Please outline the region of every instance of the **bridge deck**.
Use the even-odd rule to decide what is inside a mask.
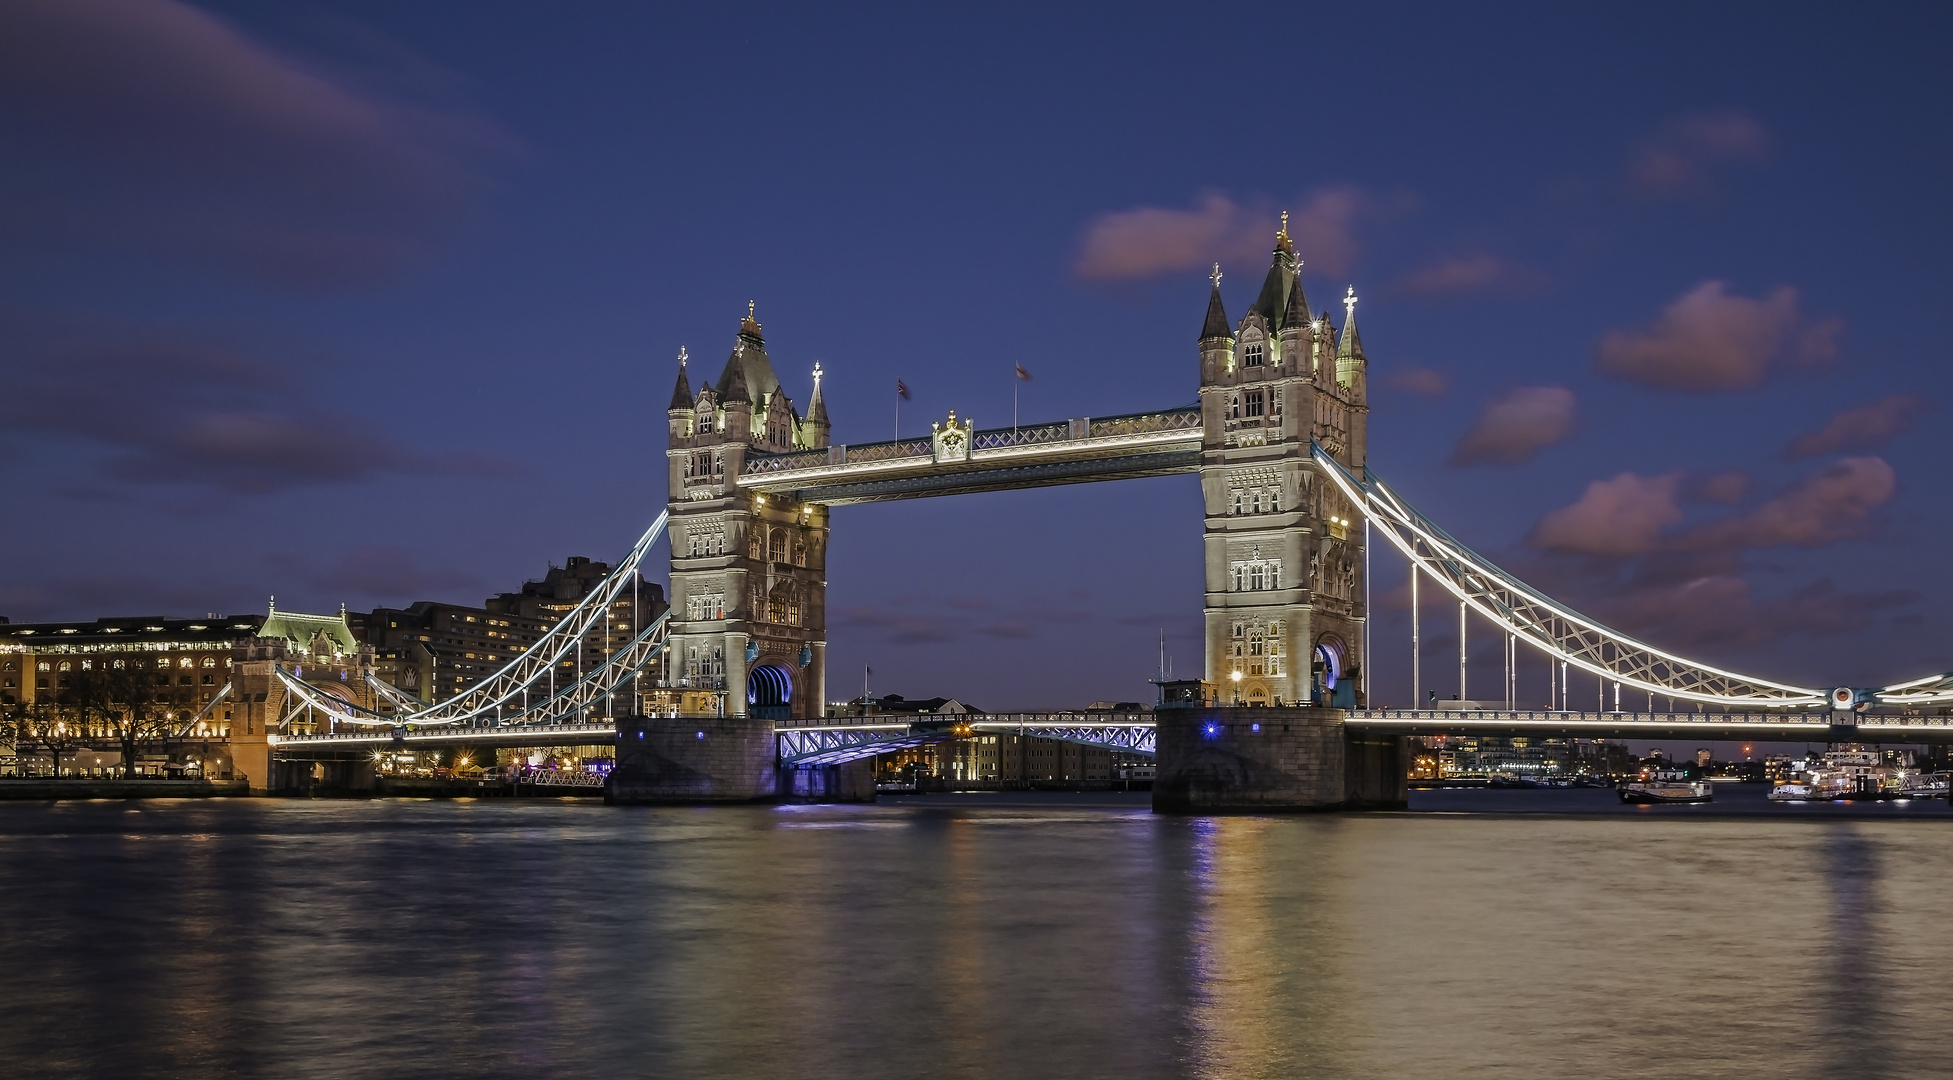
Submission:
[[[853,445],[787,454],[751,454],[746,460],[737,486],[764,494],[786,494],[805,501],[834,505],[1187,473],[1198,469],[1202,436],[1201,412],[1198,405],[1152,413],[1106,418],[1087,418],[1010,428],[976,430],[969,435],[967,447],[942,443],[932,437]]]

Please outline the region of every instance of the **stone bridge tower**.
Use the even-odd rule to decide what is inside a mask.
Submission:
[[[1206,675],[1224,705],[1271,705],[1313,701],[1350,707],[1359,704],[1366,609],[1362,517],[1317,470],[1309,448],[1312,438],[1359,475],[1366,459],[1366,363],[1356,327],[1353,288],[1340,335],[1327,312],[1311,315],[1299,278],[1301,263],[1286,232],[1286,213],[1269,269],[1254,304],[1237,325],[1231,325],[1223,308],[1218,265],[1199,343],[1204,434],[1201,473],[1204,507]]]
[[[825,696],[825,560],[828,537],[827,507],[743,491],[735,484],[748,455],[825,449],[830,431],[816,365],[812,395],[804,417],[784,391],[767,355],[762,332],[750,305],[718,381],[691,390],[684,351],[669,411],[669,519],[671,611],[665,670],[668,685],[679,689],[685,713],[808,719],[823,715]]]

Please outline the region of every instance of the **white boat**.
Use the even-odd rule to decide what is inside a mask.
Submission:
[[[1642,804],[1675,803],[1700,803],[1713,801],[1713,790],[1710,782],[1688,779],[1684,773],[1661,772],[1649,777],[1626,782],[1617,789],[1620,800],[1625,803]]]
[[[1773,801],[1808,801],[1817,797],[1816,793],[1812,785],[1795,782],[1786,782],[1775,785],[1767,797]]]

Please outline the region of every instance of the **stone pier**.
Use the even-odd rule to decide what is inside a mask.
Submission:
[[[1353,735],[1346,730],[1344,711],[1326,708],[1207,708],[1164,708],[1156,711],[1158,769],[1153,792],[1154,811],[1170,813],[1248,813],[1404,807],[1407,797],[1405,746],[1401,736]]]
[[[617,764],[605,795],[608,802],[622,804],[684,804],[770,802],[781,797],[776,771],[777,751],[772,719],[716,717],[630,717],[617,719]]]

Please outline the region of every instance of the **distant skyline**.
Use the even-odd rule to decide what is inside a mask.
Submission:
[[[170,0],[20,0],[0,15],[0,378],[0,614],[18,620],[262,610],[268,594],[297,611],[483,600],[577,554],[614,562],[664,504],[665,413],[682,345],[696,375],[717,376],[750,300],[788,394],[804,405],[818,360],[836,443],[889,438],[898,378],[910,434],[953,409],[986,427],[1038,421],[1190,403],[1210,265],[1237,320],[1259,284],[1285,210],[1313,309],[1335,311],[1354,286],[1371,370],[1371,467],[1464,542],[1587,613],[1663,647],[1776,680],[1876,684],[1953,668],[1947,462],[1953,162],[1947,14],[1921,5],[1802,11],[1777,6],[1463,9],[1435,4],[702,10],[634,5],[181,4]],[[844,697],[872,663],[874,692],[950,696],[995,710],[1147,697],[1162,629],[1180,673],[1200,668],[1200,515],[1193,477],[838,508],[829,565],[830,689]],[[1376,700],[1410,700],[1403,568],[1375,551]],[[1426,687],[1454,691],[1456,609],[1435,601],[1425,624]],[[1472,682],[1499,685],[1497,636],[1475,622]],[[1522,656],[1521,704],[1544,703],[1547,663]]]

